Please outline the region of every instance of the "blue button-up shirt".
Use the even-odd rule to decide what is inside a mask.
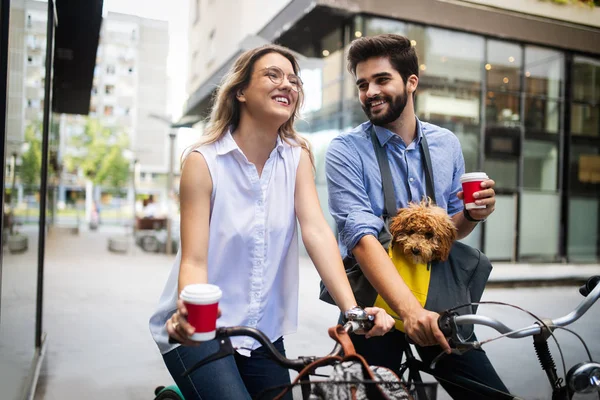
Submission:
[[[330,211],[337,224],[341,256],[348,255],[362,237],[369,234],[377,237],[383,226],[382,216],[384,205],[384,198],[380,171],[370,135],[371,123],[365,122],[352,130],[333,139],[326,154],[326,170]],[[431,156],[437,204],[453,215],[463,210],[463,203],[456,195],[461,190],[460,177],[464,172],[464,160],[459,140],[450,130],[417,120],[417,136],[413,142],[407,145],[399,136],[384,128],[375,125],[376,136],[385,150],[389,161],[396,199],[397,208],[405,207],[411,201],[418,202],[426,196],[425,172],[420,149],[420,142],[423,135],[427,135],[427,140]],[[387,210],[392,216],[396,210]]]

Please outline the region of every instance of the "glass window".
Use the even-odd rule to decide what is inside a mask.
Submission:
[[[561,103],[558,101],[541,98],[529,97],[525,99],[525,119],[524,123],[526,130],[526,134],[532,132],[539,132],[555,134],[558,133],[560,125],[560,111]]]
[[[515,44],[492,40],[488,41],[485,67],[487,79],[488,88],[498,91],[504,92],[508,91],[513,92],[519,92],[521,88],[520,81],[522,61],[521,52],[521,47]]]
[[[406,35],[406,24],[402,22],[394,20],[379,18],[366,18],[366,35],[369,36],[386,33],[391,33],[403,35]]]
[[[577,194],[600,196],[600,151],[599,147],[580,145],[572,145],[571,150],[569,177],[570,179],[570,189],[572,193]]]
[[[514,237],[516,222],[516,217],[517,199],[516,194],[506,195],[496,194],[496,207],[494,212],[483,226],[485,230],[485,247],[484,252],[491,260],[513,260],[515,251],[515,242]],[[490,171],[495,174],[492,177],[498,182],[494,171]]]
[[[542,260],[553,261],[557,260],[559,238],[560,218],[560,195],[557,193],[547,193],[536,191],[524,191],[521,198],[520,213],[520,225],[519,229],[520,233],[519,254],[521,260]],[[543,229],[540,229],[540,221],[543,221]]]
[[[572,104],[571,109],[571,131],[573,135],[590,136],[598,137],[600,134],[600,106],[594,106],[590,104]]]
[[[494,125],[507,126],[518,126],[520,122],[520,114],[519,110],[520,104],[520,96],[491,90],[487,92],[486,101],[486,124],[490,126]]]
[[[523,182],[524,187],[530,189],[537,189],[547,191],[557,191],[557,185],[558,152],[556,143],[532,140],[526,140],[524,145],[523,154],[524,159]]]
[[[538,95],[558,99],[562,97],[562,90],[564,58],[563,53],[552,50],[537,47],[527,46],[525,49],[525,79],[526,91],[528,95]]]
[[[598,198],[588,197],[571,197],[569,201],[569,225],[567,245],[568,257],[570,262],[598,262],[598,247],[597,240],[599,233],[599,218],[600,202]]]
[[[573,97],[575,101],[590,102],[596,102],[600,101],[600,60],[596,60],[582,57],[575,57],[573,68]]]
[[[465,160],[465,170],[473,171],[478,169],[479,141],[481,117],[481,96],[482,68],[484,57],[484,39],[478,36],[435,28],[426,28],[410,24],[407,29],[408,35],[416,49],[419,57],[420,77],[415,106],[417,115],[423,120],[451,130],[460,140]]]
[[[28,56],[27,62],[9,62],[6,78],[10,88],[14,84],[21,89],[21,95],[7,95],[6,114],[6,126],[2,127],[4,134],[4,184],[3,223],[0,280],[0,398],[10,400],[22,399],[34,373],[31,369],[34,364],[35,349],[37,280],[38,276],[38,246],[41,167],[43,93],[40,83],[45,70],[41,62],[45,57],[45,47],[40,47],[40,41],[32,38],[32,44],[38,52]],[[11,2],[10,14],[17,16],[27,14],[27,25],[43,33],[47,24],[44,11],[27,10],[28,4]],[[10,38],[23,38],[16,41],[11,40],[10,51],[25,57],[27,44],[24,40],[22,22],[17,18],[11,18],[7,30]],[[26,79],[31,73],[29,64],[42,66],[37,79]],[[9,56],[5,48],[3,58]],[[25,112],[24,107],[30,108]]]
[[[517,160],[499,160],[487,158],[486,157],[484,165],[484,170],[496,183],[496,188],[501,189],[517,189]]]

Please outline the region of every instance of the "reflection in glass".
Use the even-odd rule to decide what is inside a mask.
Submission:
[[[577,145],[572,145],[571,150],[569,175],[570,191],[575,194],[594,196],[600,196],[600,149],[597,147]]]
[[[563,74],[564,57],[562,53],[557,51],[531,46],[525,47],[525,70],[526,92],[530,95],[536,95],[548,97],[556,99],[561,98],[562,94],[561,86],[563,79]]]
[[[525,99],[525,120],[524,122],[526,133],[534,132],[551,133],[558,133],[560,120],[560,103],[557,101],[540,98],[531,98],[529,97]]]
[[[488,91],[486,98],[486,125],[515,126],[519,126],[520,118],[519,110],[520,100],[519,96],[493,91]]]
[[[496,188],[501,189],[517,189],[517,160],[497,160],[486,158],[483,169],[496,183]]]
[[[526,140],[524,145],[523,154],[524,159],[523,182],[524,187],[530,189],[535,189],[547,191],[557,191],[558,152],[556,143],[542,141]]]
[[[485,69],[487,73],[487,86],[497,91],[503,91],[520,92],[520,81],[522,60],[521,53],[521,46],[514,44],[492,40],[488,41]]]
[[[21,399],[30,375],[35,349],[36,298],[39,209],[40,199],[39,195],[41,166],[42,121],[44,98],[43,82],[44,74],[46,12],[47,4],[40,2],[29,2],[12,6],[9,29],[9,57],[24,59],[28,62],[9,62],[8,84],[11,89],[8,93],[6,133],[5,159],[11,166],[5,173],[6,179],[4,211],[3,254],[0,282],[2,286],[0,290],[0,398],[10,400]]]
[[[391,33],[403,35],[406,35],[406,24],[402,22],[394,20],[372,17],[374,18],[366,18],[366,35],[362,36],[371,36],[379,34],[387,33]]]
[[[482,76],[481,71],[484,53],[484,39],[477,36],[434,28],[426,28],[412,24],[408,26],[409,38],[413,40],[419,56],[420,72],[419,86],[415,104],[418,117],[425,121],[432,123],[450,130],[459,138],[463,150],[466,171],[474,171],[478,169],[479,137],[481,116],[480,107],[481,101],[480,96]]]
[[[571,131],[573,135],[590,136],[600,136],[600,106],[595,106],[588,104],[572,104],[571,109]]]
[[[590,197],[571,197],[569,203],[569,236],[567,240],[567,247],[568,257],[570,262],[598,262],[598,249],[597,239],[599,234],[598,227],[600,205],[600,201],[596,198]]]
[[[481,69],[484,58],[484,39],[478,36],[433,28],[414,28],[410,27],[411,39],[415,36],[417,52],[419,56],[420,72],[419,86],[433,87],[441,91],[449,91],[455,98],[478,98],[482,79]]]
[[[557,258],[558,250],[560,219],[560,195],[557,193],[544,193],[535,191],[533,192],[524,191],[521,198],[520,215],[520,235],[519,252],[520,259],[524,260],[531,259],[553,261]],[[543,229],[540,229],[540,221],[543,221]]]
[[[600,101],[600,61],[598,60],[582,57],[575,57],[574,59],[572,83],[573,96],[574,100],[585,102],[596,102]]]
[[[514,235],[516,223],[516,195],[499,195],[496,195],[496,207],[494,212],[483,225],[485,230],[485,246],[484,253],[492,260],[512,260],[514,255],[514,248],[515,246]],[[496,171],[486,169],[487,173],[497,182]]]

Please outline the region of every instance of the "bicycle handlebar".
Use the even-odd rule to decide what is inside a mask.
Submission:
[[[441,316],[437,323],[446,337],[457,337],[456,325],[478,324],[490,327],[502,334],[508,334],[507,337],[512,338],[521,338],[541,333],[542,327],[537,323],[523,329],[518,330],[517,332],[501,322],[493,318],[477,315],[462,315],[450,314],[445,316]],[[547,325],[551,328],[554,327],[564,327],[578,320],[600,297],[600,275],[589,278],[586,284],[579,289],[580,293],[587,297],[572,311],[567,315],[548,321]],[[460,342],[465,343],[466,341],[459,338]]]
[[[250,337],[258,341],[267,351],[272,360],[279,364],[282,367],[295,370],[299,372],[305,367],[318,359],[316,356],[301,356],[296,359],[290,359],[282,355],[275,347],[268,337],[261,331],[255,328],[243,326],[217,328],[215,338],[219,343],[220,348],[218,352],[200,361],[184,372],[183,376],[187,376],[201,366],[207,363],[229,355],[233,354],[234,350],[230,342],[223,339],[235,336],[245,336]],[[353,332],[366,331],[372,328],[374,324],[373,319],[369,317],[365,319],[349,320],[344,325],[344,329],[349,333]],[[335,346],[328,356],[335,356],[340,354],[342,350],[341,345],[336,342]],[[168,342],[175,342],[171,337]]]

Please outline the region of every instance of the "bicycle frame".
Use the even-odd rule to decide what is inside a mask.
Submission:
[[[470,391],[475,395],[483,396],[487,399],[502,400],[511,400],[520,399],[513,395],[496,390],[478,382],[458,375],[450,377],[445,376],[437,371],[432,369],[425,363],[417,359],[414,354],[410,345],[408,345],[405,350],[406,361],[402,364],[399,373],[400,378],[408,371],[408,376],[409,382],[414,382],[416,386],[417,395],[419,399],[427,399],[427,395],[423,391],[420,385],[423,382],[420,373],[421,372],[427,373],[440,381],[449,383]]]

